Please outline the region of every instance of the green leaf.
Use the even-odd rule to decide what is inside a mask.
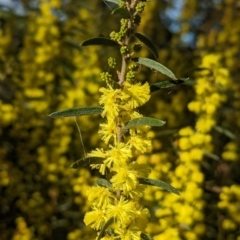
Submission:
[[[172,87],[177,85],[182,84],[189,80],[189,78],[181,78],[181,79],[166,81],[156,83],[151,85],[150,87],[150,91],[153,92],[161,89],[166,88]]]
[[[149,39],[145,36],[141,34],[136,32],[134,35],[135,37],[139,39],[139,41],[140,41],[146,45],[151,51],[154,55],[156,59],[157,57],[158,59],[158,52],[156,48],[153,44],[150,39]]]
[[[82,49],[79,43],[71,39],[68,39],[64,40],[64,43],[68,44],[70,46],[79,50],[83,50]]]
[[[166,122],[161,120],[155,119],[157,118],[143,117],[139,117],[141,118],[136,118],[131,120],[127,123],[126,128],[128,128],[140,126],[144,125],[153,126],[159,127],[165,125]]]
[[[180,195],[178,191],[179,190],[177,190],[169,184],[165,182],[158,180],[146,178],[138,178],[140,184],[142,184],[154,186],[160,187],[166,190],[176,194],[179,195]]]
[[[140,235],[141,239],[146,240],[153,240],[153,238],[144,233],[140,233],[142,234]]]
[[[103,109],[102,107],[79,107],[75,108],[67,109],[55,112],[52,113],[48,115],[49,117],[56,118],[69,117],[85,115],[96,114],[101,114]]]
[[[102,45],[115,47],[117,46],[119,47],[120,45],[115,41],[108,38],[100,37],[95,37],[97,38],[92,38],[84,41],[81,45],[82,46],[98,45]]]
[[[94,185],[98,185],[104,187],[109,188],[113,185],[107,180],[102,178],[99,178],[95,181]]]
[[[97,240],[99,240],[103,237],[105,232],[109,226],[113,223],[114,219],[115,218],[110,218],[105,224],[101,230],[97,238]]]
[[[134,58],[131,60],[136,61],[140,64],[155,70],[171,78],[172,79],[177,80],[176,76],[166,67],[163,65],[151,59],[146,58],[142,58],[140,57],[138,58]]]
[[[83,158],[76,161],[71,165],[71,168],[78,169],[80,167],[85,167],[90,165],[91,164],[99,164],[103,163],[103,158],[97,157],[85,157],[87,158]]]
[[[224,128],[220,126],[215,126],[214,129],[220,133],[230,138],[231,139],[235,139],[236,138],[235,134],[230,131],[229,130]]]
[[[120,4],[121,0],[103,0],[105,1],[114,3],[118,5]]]
[[[123,8],[118,8],[114,9],[111,13],[112,14],[119,14],[126,18],[130,18],[131,17],[130,14],[127,9]]]
[[[205,151],[204,150],[204,155],[216,161],[219,161],[220,160],[219,156],[213,153],[212,153]]]

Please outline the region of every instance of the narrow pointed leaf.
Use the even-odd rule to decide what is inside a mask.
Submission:
[[[231,139],[235,139],[236,138],[235,134],[230,131],[229,130],[224,128],[220,126],[215,126],[214,129],[220,133],[230,138]]]
[[[122,0],[103,0],[105,1],[114,3],[119,5],[121,1]]]
[[[175,194],[180,195],[178,191],[179,190],[177,190],[169,184],[165,182],[158,180],[146,178],[138,178],[140,184],[142,184],[154,186],[160,187],[166,190]]]
[[[55,112],[52,113],[48,115],[49,117],[56,118],[69,117],[85,115],[96,114],[101,114],[103,110],[103,108],[101,107],[79,107],[75,108],[67,109]]]
[[[109,226],[113,223],[114,219],[115,218],[110,218],[105,224],[101,230],[97,238],[97,240],[99,240],[103,237],[105,232]]]
[[[165,88],[173,87],[174,86],[184,83],[190,79],[188,78],[181,78],[181,79],[166,81],[156,83],[151,85],[150,87],[150,91],[152,92]]]
[[[153,238],[144,233],[140,233],[142,234],[140,235],[141,239],[146,240],[153,240]]]
[[[85,157],[87,158],[83,158],[76,161],[71,165],[71,168],[78,169],[80,167],[85,167],[90,165],[91,164],[99,164],[103,163],[103,158],[93,157]]]
[[[112,14],[119,14],[123,16],[123,17],[130,18],[131,17],[130,14],[127,9],[123,8],[118,8],[114,9],[111,13]]]
[[[177,79],[173,72],[163,65],[151,59],[146,58],[142,58],[140,56],[139,58],[135,58],[131,59],[139,63],[140,64],[155,70],[169,77],[174,80],[178,80]]]
[[[149,48],[156,58],[158,58],[158,52],[156,48],[153,43],[152,43],[150,39],[149,39],[145,36],[139,33],[135,33],[134,36],[140,40],[138,41],[141,41],[143,43]]]
[[[79,43],[71,39],[68,39],[64,41],[64,43],[71,47],[76,48],[74,49],[82,50],[82,49]]]
[[[95,182],[94,185],[102,186],[103,187],[109,188],[113,185],[107,180],[102,178],[98,178]]]
[[[166,122],[155,118],[146,117],[142,117],[140,118],[136,118],[131,120],[127,123],[126,128],[136,127],[145,125],[159,127],[165,125]]]
[[[97,38],[92,38],[85,41],[80,45],[83,46],[98,45],[102,45],[115,47],[120,46],[117,42],[108,38],[100,37],[95,37]]]
[[[220,160],[219,156],[213,153],[211,153],[206,151],[205,150],[204,155],[216,161],[219,161]]]

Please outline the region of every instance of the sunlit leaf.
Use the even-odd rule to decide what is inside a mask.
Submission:
[[[97,238],[97,240],[99,240],[103,237],[105,232],[109,226],[113,223],[114,219],[115,218],[110,218],[105,224],[101,230]]]
[[[231,139],[235,139],[236,138],[235,134],[231,132],[231,131],[220,126],[215,126],[214,129],[220,133],[230,138]]]
[[[111,46],[113,47],[120,46],[117,42],[108,38],[100,37],[95,37],[97,38],[92,38],[84,41],[81,45],[82,46],[98,45]]]
[[[127,123],[126,128],[136,127],[146,125],[150,126],[154,126],[159,127],[165,125],[166,122],[155,118],[145,117],[139,117],[141,118],[136,118],[131,120]]]
[[[135,33],[134,36],[140,40],[138,41],[141,41],[143,43],[149,48],[156,58],[158,58],[158,52],[156,48],[153,43],[152,43],[150,39],[149,39],[145,36],[139,33]]]
[[[94,185],[102,186],[103,187],[110,188],[112,186],[110,182],[107,180],[102,178],[98,178],[95,182]]]
[[[99,164],[103,163],[103,158],[95,157],[85,157],[87,158],[83,158],[76,161],[71,165],[71,168],[78,169],[80,167],[85,167],[90,165],[91,164]]]
[[[117,8],[113,10],[111,14],[119,14],[123,16],[123,17],[130,18],[131,17],[130,14],[127,9],[123,8]]]
[[[55,112],[52,113],[48,115],[49,117],[56,118],[70,117],[77,116],[85,115],[96,114],[101,114],[103,110],[103,108],[101,107],[79,107],[75,108],[67,109]]]
[[[163,65],[151,59],[147,58],[143,58],[139,57],[140,58],[134,58],[131,60],[135,61],[140,64],[150,68],[159,72],[171,78],[172,79],[177,80],[176,76],[173,73],[173,72]]]
[[[169,184],[165,182],[158,180],[146,178],[138,178],[140,184],[142,184],[154,186],[160,187],[170,192],[174,193],[178,195],[180,195],[178,191],[179,190],[177,190]]]
[[[179,78],[181,79],[166,81],[164,81],[153,84],[150,87],[150,91],[152,92],[165,88],[173,87],[174,86],[185,83],[187,81],[189,81],[189,78]]]

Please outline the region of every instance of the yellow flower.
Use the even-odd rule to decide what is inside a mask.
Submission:
[[[119,101],[121,92],[119,89],[115,90],[110,87],[110,89],[101,87],[99,91],[103,93],[102,94],[99,101],[99,104],[104,106],[104,111],[103,109],[102,115],[103,117],[107,116],[109,120],[113,120],[114,121],[116,117],[117,117],[120,110],[119,109],[119,105],[116,103]]]
[[[96,207],[93,207],[93,210],[89,212],[86,213],[84,218],[84,222],[86,225],[90,225],[93,228],[97,230],[101,229],[104,225],[106,222],[106,216],[105,211]]]
[[[109,180],[112,182],[114,188],[122,190],[123,192],[127,192],[132,190],[135,189],[138,183],[137,179],[136,172],[130,169],[129,168],[126,164],[125,166],[119,167],[113,167],[111,170],[117,173],[111,178],[113,179]]]
[[[179,139],[179,148],[182,150],[189,150],[187,149],[191,148],[191,144],[189,138],[185,137],[183,137]]]
[[[148,164],[140,164],[136,162],[131,162],[128,166],[130,171],[131,169],[134,173],[135,171],[136,176],[139,177],[148,177],[148,176],[151,171],[151,169]]]
[[[203,155],[203,151],[199,148],[194,148],[192,149],[191,149],[190,153],[191,159],[196,160],[202,160]]]
[[[151,149],[151,140],[149,140],[138,135],[133,135],[132,137],[131,135],[128,141],[128,144],[132,147],[133,147],[137,150],[142,153],[147,152]]]
[[[89,165],[93,168],[91,169],[99,169],[99,171],[102,175],[106,175],[105,174],[107,168],[106,164],[102,163],[104,164],[93,164]]]
[[[215,120],[211,118],[206,116],[207,117],[200,117],[197,122],[196,124],[196,128],[198,131],[202,133],[206,133],[210,131],[216,123],[216,121]]]
[[[225,151],[222,153],[222,157],[224,160],[231,161],[237,161],[239,158],[238,154],[234,151]]]
[[[118,131],[118,129],[116,125],[116,122],[114,121],[110,121],[110,119],[107,123],[101,124],[100,125],[99,135],[102,136],[102,140],[106,143],[104,144],[108,144],[111,138],[112,139],[113,137],[114,141],[115,144],[116,140]]]
[[[138,240],[143,239],[139,236],[141,235],[141,231],[129,228],[121,228],[116,231],[116,232],[119,236],[121,240]]]
[[[198,114],[202,111],[201,110],[202,103],[198,101],[193,101],[188,104],[188,108],[190,111],[195,113]]]
[[[188,127],[190,126],[183,128],[179,130],[179,135],[182,136],[188,136],[193,135],[194,131],[193,131],[192,127]]]
[[[150,216],[149,210],[147,208],[143,208],[141,207],[135,211],[134,215],[134,219],[132,220],[131,227],[136,227],[136,228],[141,230],[144,231],[146,226],[148,222],[148,220]]]
[[[109,205],[106,211],[106,213],[109,219],[112,218],[121,225],[124,225],[130,221],[133,217],[136,210],[133,202],[123,199],[125,198],[121,196],[121,197],[117,205]]]
[[[95,157],[106,158],[107,155],[105,151],[102,149],[97,148],[96,150],[92,150],[89,154],[88,152],[88,157]]]
[[[109,188],[106,188],[98,186],[92,186],[88,191],[87,196],[88,194],[88,199],[93,206],[104,209],[110,204],[113,202],[114,196],[108,189]]]
[[[109,168],[112,166],[118,166],[120,167],[126,164],[128,160],[132,157],[132,152],[129,146],[121,142],[122,143],[117,144],[117,146],[115,147],[111,146],[111,150],[107,151],[108,156],[104,162]]]
[[[148,83],[142,84],[144,85],[136,84],[133,85],[128,82],[127,81],[124,85],[124,93],[129,96],[129,98],[128,102],[131,106],[132,110],[133,109],[143,105],[145,103],[150,99],[150,88]]]
[[[220,60],[220,56],[216,54],[209,54],[205,56],[204,55],[202,62],[202,67],[210,68],[217,67],[218,64]]]

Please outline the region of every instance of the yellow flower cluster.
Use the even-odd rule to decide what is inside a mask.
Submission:
[[[224,152],[222,154],[222,158],[227,161],[235,161],[239,160],[239,154],[237,152],[237,147],[238,149],[236,142],[232,141],[228,143],[224,148]]]
[[[33,233],[32,229],[30,229],[28,228],[24,218],[23,217],[19,217],[15,220],[17,228],[12,238],[12,240],[28,240],[33,239]]]
[[[146,139],[145,135],[149,129],[145,127],[135,127],[129,130],[125,126],[129,120],[136,118],[141,116],[135,109],[148,101],[150,97],[150,91],[148,83],[142,84],[132,84],[129,82],[125,82],[122,88],[113,89],[107,80],[107,88],[100,88],[101,96],[99,102],[104,108],[102,115],[106,121],[105,123],[100,125],[99,133],[105,143],[109,147],[106,149],[96,149],[89,153],[87,157],[96,157],[104,159],[102,164],[92,164],[91,167],[99,169],[100,173],[104,175],[109,173],[113,176],[110,179],[111,187],[107,188],[100,186],[94,186],[89,189],[88,194],[88,199],[92,206],[92,211],[86,213],[84,220],[86,224],[97,230],[101,230],[108,221],[112,220],[114,223],[111,227],[114,231],[115,235],[122,239],[140,239],[140,234],[145,231],[149,216],[149,212],[147,208],[143,208],[138,202],[138,198],[142,196],[144,188],[138,182],[138,177],[148,177],[149,170],[146,164],[137,162],[133,159],[137,152],[142,153],[146,152],[150,149],[151,145],[150,139]],[[101,239],[108,239],[107,236]]]
[[[221,224],[223,229],[229,231],[233,231],[239,228],[240,222],[240,185],[235,184],[228,187],[223,187],[220,196],[220,200],[218,203],[218,207],[224,211],[226,215]]]
[[[92,180],[88,169],[82,169],[76,172],[72,171],[66,171],[82,152],[80,148],[73,152],[72,147],[80,145],[76,126],[73,119],[59,119],[53,122],[46,115],[55,110],[93,104],[97,104],[99,84],[97,78],[100,72],[97,62],[96,48],[90,48],[87,54],[63,44],[64,39],[74,29],[82,29],[83,21],[92,20],[84,26],[91,25],[91,30],[95,26],[91,11],[82,7],[78,9],[74,6],[68,5],[69,9],[73,6],[79,16],[70,16],[66,24],[61,25],[56,12],[61,6],[62,0],[39,1],[39,11],[29,12],[26,18],[26,29],[24,29],[23,44],[19,50],[18,55],[13,57],[20,59],[15,64],[14,74],[7,79],[15,84],[12,89],[16,90],[11,98],[11,103],[0,102],[0,119],[1,127],[8,127],[4,137],[14,140],[9,144],[4,144],[0,150],[1,161],[0,178],[0,187],[13,186],[16,191],[7,191],[1,202],[5,204],[4,208],[8,208],[11,203],[7,203],[6,199],[18,198],[15,209],[27,216],[26,221],[29,226],[33,226],[39,238],[51,235],[49,220],[60,201],[59,189],[67,195],[71,195],[73,200],[71,206],[78,207],[84,213],[90,208],[86,198],[86,190]],[[12,47],[9,43],[11,39],[10,31],[0,29],[0,39],[0,61],[5,60],[8,71],[12,71],[6,57],[7,44]],[[82,117],[81,128],[94,131],[94,121],[90,121],[88,117]],[[89,141],[95,147],[98,140],[94,134],[88,134],[92,136]],[[23,238],[17,238],[21,233],[16,234],[16,239],[35,239],[26,233]],[[93,230],[87,232],[81,231],[81,239]],[[77,42],[83,42],[82,35],[77,35]],[[5,76],[1,71],[0,80],[2,81]],[[35,185],[26,191],[24,187]],[[1,69],[5,70],[5,66],[1,64]],[[69,64],[72,70],[68,69]],[[12,151],[10,146],[14,146]],[[94,3],[90,6],[94,7]]]
[[[206,229],[204,222],[204,216],[203,211],[206,203],[203,199],[203,194],[202,185],[204,181],[204,175],[201,171],[201,165],[205,152],[210,152],[213,150],[212,143],[212,138],[210,132],[216,123],[215,118],[217,110],[226,99],[225,95],[219,93],[228,90],[229,84],[228,72],[220,67],[220,60],[218,56],[214,55],[206,55],[202,60],[202,67],[207,68],[207,75],[203,74],[198,78],[195,86],[196,96],[194,100],[188,104],[190,111],[197,114],[195,128],[189,126],[179,130],[179,139],[176,143],[178,150],[179,157],[178,164],[175,170],[171,170],[171,163],[166,164],[163,157],[163,153],[154,155],[150,158],[150,162],[153,161],[156,165],[152,174],[157,170],[162,172],[167,171],[167,175],[170,179],[173,186],[181,190],[181,196],[177,197],[169,194],[164,194],[157,191],[153,194],[155,201],[157,200],[160,208],[155,212],[155,216],[159,219],[159,225],[153,224],[148,226],[149,231],[155,234],[155,239],[163,240],[167,239],[180,240],[180,239],[195,240],[199,239],[204,233]],[[144,197],[152,201],[150,197]],[[151,195],[149,191],[147,196]]]

